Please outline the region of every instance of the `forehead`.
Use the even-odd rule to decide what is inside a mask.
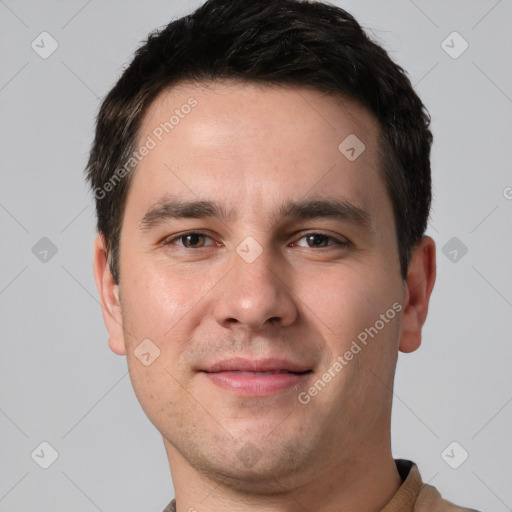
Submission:
[[[294,200],[303,199],[308,195],[345,197],[359,207],[369,210],[383,208],[386,194],[379,170],[379,124],[372,114],[353,100],[307,88],[284,86],[267,86],[258,84],[223,81],[206,84],[188,83],[163,91],[150,105],[143,118],[139,132],[137,148],[151,144],[151,148],[138,164],[128,193],[147,206],[167,193],[191,199],[219,200],[234,208],[258,203],[263,208],[285,198]]]
[[[210,142],[213,147],[225,134],[232,138],[237,135],[235,128],[243,129],[239,136],[255,135],[278,135],[282,139],[296,140],[297,135],[323,137],[328,145],[348,131],[356,132],[370,144],[380,131],[377,120],[369,110],[354,100],[338,94],[330,94],[311,88],[280,84],[265,85],[251,82],[238,82],[228,79],[204,83],[186,82],[164,90],[149,105],[142,120],[139,132],[139,143],[144,135],[152,134],[158,139],[171,135],[175,138],[188,136],[187,128],[193,123],[194,139],[197,144]],[[302,121],[298,125],[293,122],[298,120]]]

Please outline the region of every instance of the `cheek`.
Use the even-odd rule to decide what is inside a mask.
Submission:
[[[185,414],[187,398],[182,388],[189,376],[173,363],[178,360],[181,352],[186,348],[191,332],[191,321],[195,309],[201,306],[200,291],[188,282],[177,281],[170,272],[157,271],[134,261],[130,263],[134,271],[132,276],[125,276],[121,291],[124,334],[127,348],[127,360],[131,382],[135,393],[145,413],[156,426],[175,422],[181,414]],[[144,357],[147,352],[149,356]]]
[[[133,343],[146,338],[153,340],[159,347],[166,338],[173,337],[173,331],[179,328],[181,319],[185,316],[196,298],[197,292],[192,284],[171,278],[171,273],[165,273],[149,267],[141,268],[140,263],[131,265],[134,270],[131,276],[123,276],[124,280],[121,287],[124,327]]]
[[[348,337],[353,335],[355,331],[364,327],[378,314],[381,300],[378,295],[378,289],[373,276],[365,276],[358,270],[347,265],[342,268],[327,267],[321,271],[315,270],[314,275],[308,276],[307,272],[302,273],[301,288],[298,294],[303,300],[309,310],[319,319],[324,326],[323,330],[337,337]]]
[[[134,392],[144,412],[157,429],[161,430],[164,426],[175,425],[182,422],[181,418],[186,418],[190,400],[181,383],[183,379],[179,372],[168,363],[164,353],[148,366],[146,366],[132,354],[127,358],[130,378]]]
[[[361,354],[356,357],[360,362],[367,359],[384,362],[393,358],[399,334],[399,314],[393,307],[400,303],[395,282],[389,279],[386,274],[378,270],[377,266],[373,266],[374,272],[354,268],[347,266],[338,269],[328,268],[320,272],[316,271],[314,276],[303,275],[301,289],[298,294],[306,305],[306,314],[310,317],[312,322],[317,323],[325,341],[329,359],[334,360],[352,347],[354,342],[361,346]]]

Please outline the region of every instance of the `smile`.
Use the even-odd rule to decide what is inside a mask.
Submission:
[[[221,388],[229,391],[239,396],[253,396],[255,397],[268,396],[287,389],[303,382],[312,371],[308,370],[303,372],[292,372],[285,370],[257,372],[247,371],[238,371],[228,370],[230,371],[207,372],[203,372],[210,382]]]

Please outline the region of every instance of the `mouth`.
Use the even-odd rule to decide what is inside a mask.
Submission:
[[[251,396],[258,397],[271,395],[302,383],[312,374],[313,370],[291,362],[287,360],[277,359],[269,359],[257,361],[237,358],[218,362],[204,370],[200,370],[211,383],[238,396]]]

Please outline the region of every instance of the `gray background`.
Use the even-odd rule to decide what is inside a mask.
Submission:
[[[92,252],[95,229],[94,204],[82,177],[99,103],[148,32],[197,7],[201,1],[58,1],[0,0],[0,179],[1,250],[0,255],[0,511],[160,511],[174,494],[161,438],[142,412],[131,388],[124,358],[109,351],[92,272]],[[512,1],[415,0],[334,1],[354,14],[406,70],[432,115],[435,140],[432,157],[434,200],[429,232],[438,245],[438,276],[420,351],[399,358],[392,426],[394,456],[416,460],[423,476],[452,501],[488,511],[512,510],[512,403],[511,340],[512,314],[512,170]],[[44,60],[30,45],[45,30],[59,43],[56,51]],[[48,470],[39,466],[52,461],[50,449],[38,446],[46,440],[59,454]],[[58,251],[43,253],[48,243],[40,238],[48,237]],[[466,51],[453,59],[465,46],[454,30],[470,45]],[[464,449],[470,456],[462,464]]]

